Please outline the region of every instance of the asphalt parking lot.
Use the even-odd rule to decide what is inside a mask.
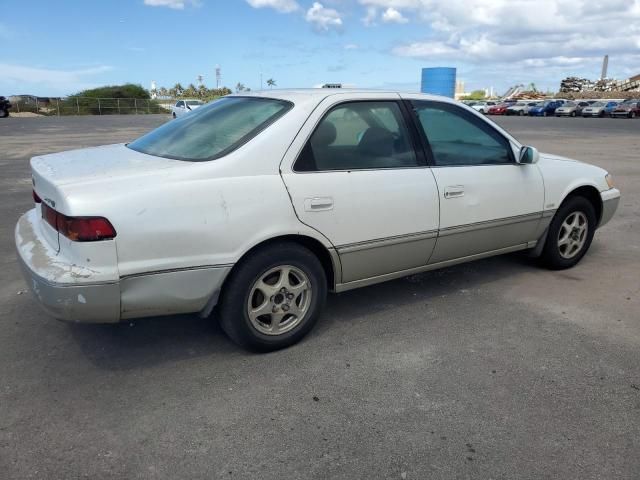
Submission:
[[[13,118],[0,120],[0,476],[7,479],[136,478],[176,478],[521,479],[639,479],[640,471],[640,120],[505,117],[496,119],[521,140],[545,151],[596,163],[610,171],[623,195],[616,217],[597,234],[589,253],[575,269],[553,272],[541,269],[522,255],[497,257],[328,297],[328,307],[317,328],[303,342],[287,350],[265,355],[249,354],[236,348],[213,321],[187,316],[149,319],[109,326],[68,325],[48,318],[30,297],[17,267],[12,232],[18,216],[32,206],[28,160],[33,155],[81,147],[127,141],[167,120],[168,116],[124,116],[120,117]]]

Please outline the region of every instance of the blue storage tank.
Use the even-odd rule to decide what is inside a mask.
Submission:
[[[426,93],[440,95],[454,98],[455,94],[456,78],[456,68],[448,67],[435,67],[431,68],[422,68],[421,87],[421,92]]]

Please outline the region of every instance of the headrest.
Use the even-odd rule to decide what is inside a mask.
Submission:
[[[365,131],[359,143],[358,148],[361,153],[369,156],[386,157],[393,155],[394,145],[394,139],[392,133],[386,129],[379,127],[371,127]]]
[[[333,143],[336,139],[337,133],[335,125],[332,122],[324,120],[318,127],[314,133],[311,139],[312,145],[320,147],[325,147]]]

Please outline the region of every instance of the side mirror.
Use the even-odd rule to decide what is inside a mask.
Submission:
[[[520,164],[534,164],[538,162],[539,158],[539,153],[537,149],[533,147],[529,146],[522,146],[519,153],[518,162]]]
[[[188,110],[192,110],[191,109],[189,105],[186,105],[186,107]]]

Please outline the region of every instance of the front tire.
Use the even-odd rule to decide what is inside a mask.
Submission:
[[[4,109],[0,109],[0,118],[5,118],[9,116],[9,114],[8,110]]]
[[[541,257],[542,262],[550,269],[557,270],[570,268],[578,263],[590,247],[595,231],[597,220],[595,210],[591,202],[583,196],[574,196],[565,200],[554,216],[549,228],[545,245]]]
[[[327,281],[324,269],[316,256],[308,249],[297,244],[283,242],[260,249],[237,265],[224,287],[219,310],[221,327],[234,342],[243,347],[253,351],[266,352],[284,348],[299,342],[315,325],[325,304],[327,292]]]

